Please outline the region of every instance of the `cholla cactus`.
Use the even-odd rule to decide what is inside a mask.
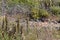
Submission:
[[[3,19],[2,26],[2,30],[4,30],[4,17]]]
[[[7,19],[7,15],[5,15],[4,20],[5,24],[4,25],[4,30],[7,31],[8,20]]]
[[[16,22],[17,23],[16,28],[16,33],[19,33],[19,19],[17,19]]]
[[[21,26],[20,33],[21,31],[20,36],[21,34],[21,40],[23,40],[22,34],[23,32],[23,26]]]
[[[28,35],[29,31],[29,23],[30,17],[29,19],[29,14],[25,14],[26,21],[27,27],[26,25],[27,31],[26,29]],[[27,11],[27,13],[28,13],[28,12]]]
[[[29,22],[28,24],[29,19],[27,17],[26,21],[27,25],[27,34],[28,32]]]
[[[20,33],[21,31],[21,36],[23,32],[22,28],[23,30],[23,26],[21,26]]]
[[[7,21],[7,16],[6,14],[3,18],[2,26],[2,30],[7,31],[8,19]]]

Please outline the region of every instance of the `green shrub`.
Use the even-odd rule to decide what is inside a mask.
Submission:
[[[50,14],[46,11],[48,10],[40,9],[39,14],[40,17],[44,17],[47,18]]]
[[[54,6],[50,7],[50,8],[53,14],[58,16],[59,14],[60,16],[60,7]]]
[[[39,15],[38,11],[40,10],[33,8],[31,10],[32,14],[31,12],[33,18],[36,19],[40,18],[39,17],[38,13]]]
[[[38,19],[42,17],[46,17],[46,18],[50,15],[46,10],[42,9],[38,10],[39,9],[32,9],[32,17],[36,19]]]

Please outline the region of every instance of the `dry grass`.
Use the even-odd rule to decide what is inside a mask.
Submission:
[[[1,24],[0,25],[2,28],[0,28],[0,40],[57,40],[60,39],[60,34],[59,33],[60,33],[60,31],[58,31],[54,29],[54,26],[52,30],[50,29],[50,27],[41,27],[41,26],[39,26],[38,24],[35,24],[34,27],[29,26],[29,21],[28,20],[26,24],[28,25],[26,27],[21,25],[20,20],[14,21],[14,22],[8,21],[8,19],[7,18],[5,18],[5,21],[3,20],[3,17],[0,18],[1,19],[0,22]],[[2,30],[3,29],[3,27],[7,27],[7,30]],[[4,26],[2,27],[2,25]],[[8,21],[8,22],[7,21]],[[6,24],[6,25],[5,25]],[[28,33],[27,33],[28,32]]]

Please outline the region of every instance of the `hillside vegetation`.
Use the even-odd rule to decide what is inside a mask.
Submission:
[[[60,40],[60,0],[0,0],[0,40]]]
[[[24,14],[24,13],[29,15],[33,18],[35,19],[39,19],[44,16],[44,17],[48,17],[53,15],[58,16],[60,17],[60,0],[1,0],[0,3],[1,7],[0,5],[0,14],[4,14],[5,11],[7,14]]]

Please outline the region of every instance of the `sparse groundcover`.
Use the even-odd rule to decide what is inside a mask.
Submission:
[[[52,14],[59,16],[60,16],[60,7],[58,6],[53,6],[51,7],[50,7]]]

